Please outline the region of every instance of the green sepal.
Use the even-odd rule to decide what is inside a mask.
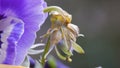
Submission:
[[[75,51],[81,54],[84,54],[85,53],[81,46],[74,42],[72,42],[72,46]]]
[[[60,53],[56,47],[55,45],[55,50],[57,54],[58,57],[62,60],[66,60],[66,57],[60,54]]]

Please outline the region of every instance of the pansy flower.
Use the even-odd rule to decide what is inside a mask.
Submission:
[[[43,13],[43,10],[46,6],[46,2],[43,1],[45,0],[0,0],[0,63],[3,64],[20,65],[23,61],[26,55],[27,55],[27,51],[30,47],[30,46],[34,44],[36,36],[36,32],[38,31],[40,27],[44,22],[47,16],[47,14]]]
[[[46,8],[45,7],[44,12],[49,12],[50,16],[51,15],[50,19],[52,24],[51,26],[52,27],[48,29],[47,33],[40,37],[43,38],[47,38],[48,40],[45,47],[42,57],[41,61],[42,63],[43,64],[44,64],[47,56],[50,52],[51,50],[55,49],[55,50],[57,54],[60,59],[65,60],[70,62],[73,60],[70,58],[73,54],[73,50],[74,50],[79,53],[83,54],[84,52],[84,51],[76,42],[76,38],[79,36],[84,36],[81,34],[79,34],[79,30],[78,26],[71,23],[72,17],[72,15],[68,13],[59,7],[57,6],[51,6]]]

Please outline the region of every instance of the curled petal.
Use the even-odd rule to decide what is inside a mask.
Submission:
[[[84,34],[79,34],[78,36],[86,37],[84,35]]]
[[[28,51],[27,54],[34,55],[36,55],[41,53],[45,50],[44,49],[38,50],[34,49],[36,48],[45,46],[45,44],[41,43],[37,43],[39,44],[32,45]]]
[[[40,50],[36,50],[30,49],[28,50],[28,54],[32,55],[36,55],[41,53],[45,50],[44,49]]]
[[[67,26],[70,31],[71,29],[71,33],[72,31],[74,35],[75,33],[76,37],[79,35],[79,30],[78,26],[77,26],[73,24],[68,24]]]
[[[45,46],[45,44],[43,43],[40,43],[33,45],[30,47],[31,49],[43,46]]]

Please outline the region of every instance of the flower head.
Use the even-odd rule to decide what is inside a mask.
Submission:
[[[47,58],[46,57],[52,49],[56,49],[55,50],[57,54],[61,59],[66,60],[70,62],[73,60],[70,58],[73,54],[72,51],[73,53],[73,49],[74,50],[79,53],[84,53],[84,50],[76,43],[76,39],[80,34],[79,35],[79,30],[78,26],[71,23],[72,17],[72,15],[71,15],[59,7],[55,6],[51,6],[46,8],[45,7],[44,12],[49,12],[51,16],[50,20],[51,20],[52,23],[51,28],[50,27],[46,34],[41,37],[48,37],[48,43],[47,43],[45,51],[43,55],[44,58],[43,59]],[[60,54],[62,53],[59,52],[60,49],[65,55],[64,56]]]
[[[27,54],[27,51],[34,42],[36,37],[36,33],[39,29],[40,27],[43,23],[47,16],[47,14],[43,13],[43,10],[46,6],[46,2],[43,1],[45,0],[0,0],[0,63],[6,64],[10,64],[17,65],[21,64],[24,59],[26,54]]]

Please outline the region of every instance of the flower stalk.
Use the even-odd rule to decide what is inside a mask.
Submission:
[[[48,38],[48,40],[45,46],[44,51],[42,57],[42,59],[40,61],[43,66],[44,66],[47,54],[46,56],[47,52],[48,53],[50,46],[50,40],[49,39],[51,38]]]

